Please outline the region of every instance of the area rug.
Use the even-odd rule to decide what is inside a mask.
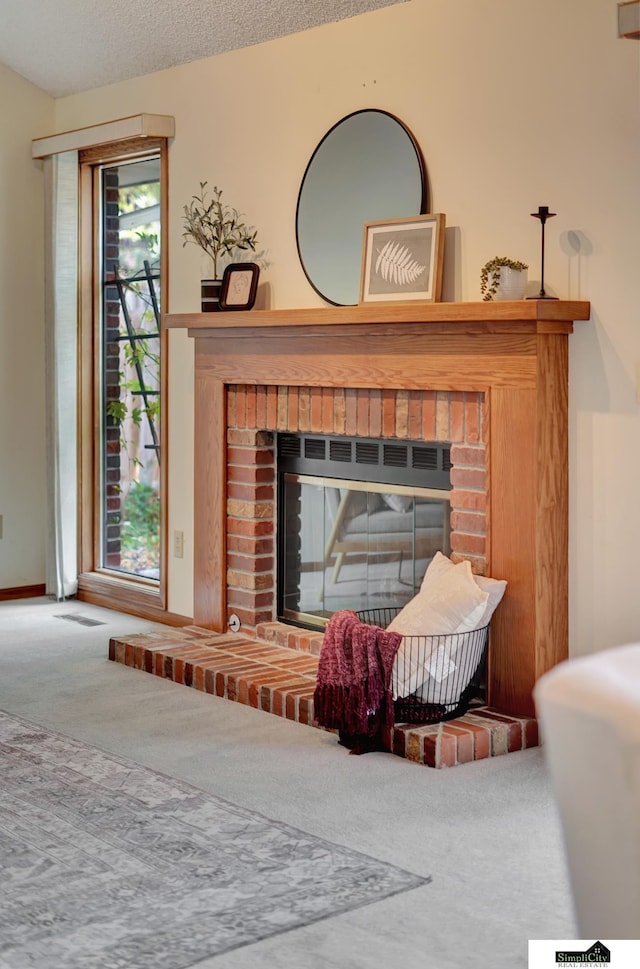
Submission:
[[[13,969],[187,969],[202,960],[423,885],[430,880],[272,820],[176,780],[0,711],[0,968]]]

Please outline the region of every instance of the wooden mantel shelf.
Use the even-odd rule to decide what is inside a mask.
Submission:
[[[542,322],[571,324],[577,320],[588,320],[590,315],[590,304],[585,301],[534,300],[434,303],[370,303],[354,306],[318,307],[312,308],[211,313],[167,314],[163,320],[166,328],[187,328],[195,337],[196,331],[255,328],[365,325],[380,326],[386,324],[453,324],[459,326],[470,323],[484,324],[493,327],[497,324],[508,329],[508,324],[517,324],[520,330],[535,329],[532,325]]]
[[[534,715],[532,689],[539,676],[568,656],[568,337],[575,321],[590,319],[589,302],[533,299],[514,302],[424,303],[369,303],[360,306],[165,315],[163,327],[186,329],[195,342],[194,618],[197,624],[221,631],[226,628],[226,394],[230,385],[477,391],[485,395],[484,441],[486,445],[488,536],[486,558],[489,574],[508,580],[508,592],[492,621],[488,690],[490,705],[516,715]]]

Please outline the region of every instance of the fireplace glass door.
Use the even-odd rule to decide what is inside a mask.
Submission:
[[[438,550],[449,554],[450,491],[289,473],[280,478],[280,504],[278,540],[278,605],[279,619],[322,629],[332,614],[342,609],[360,610],[404,605],[416,594],[430,560]]]

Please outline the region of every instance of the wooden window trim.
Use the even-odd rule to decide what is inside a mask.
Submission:
[[[167,377],[168,335],[161,328],[160,343],[161,366],[160,389],[163,410],[160,431],[161,458],[160,469],[160,578],[158,583],[113,572],[99,567],[99,526],[97,512],[100,499],[100,475],[98,450],[94,443],[100,436],[99,377],[100,355],[96,350],[99,293],[93,282],[99,256],[94,220],[98,188],[94,173],[97,166],[131,160],[155,152],[159,152],[161,171],[161,221],[163,232],[160,263],[163,307],[168,306],[168,151],[166,138],[143,138],[114,142],[85,149],[79,153],[80,238],[79,243],[79,343],[78,366],[79,406],[78,410],[79,530],[78,552],[79,560],[78,599],[177,625],[190,621],[188,617],[174,616],[167,611],[167,558],[168,482]]]

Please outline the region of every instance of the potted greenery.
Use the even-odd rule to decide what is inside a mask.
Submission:
[[[482,267],[480,278],[481,282],[481,291],[484,301],[495,300],[515,300],[523,298],[526,289],[528,264],[518,260],[513,260],[507,257],[494,257]]]
[[[218,274],[219,259],[232,256],[238,250],[256,250],[257,230],[244,224],[238,210],[221,202],[222,190],[214,186],[211,197],[207,197],[206,187],[208,182],[200,182],[200,194],[192,196],[190,203],[184,206],[183,225],[183,247],[190,243],[197,245],[213,260],[213,278],[209,280],[202,280],[202,310],[206,311],[219,309],[219,298],[222,281]]]

